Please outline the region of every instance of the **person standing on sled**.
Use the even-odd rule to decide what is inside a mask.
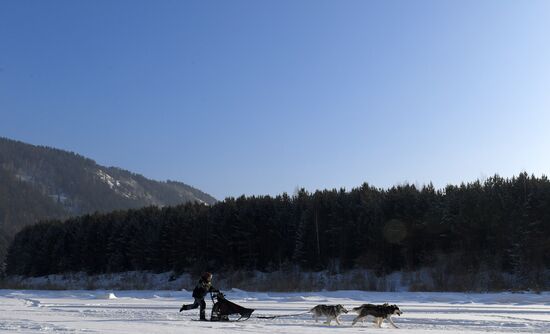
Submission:
[[[206,305],[204,298],[208,292],[218,292],[220,291],[212,286],[212,274],[208,272],[204,272],[202,275],[193,291],[192,297],[194,298],[194,304],[182,305],[179,311],[194,309],[200,306],[200,320],[206,321],[205,313]]]

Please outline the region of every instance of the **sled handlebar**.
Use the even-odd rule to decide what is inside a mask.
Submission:
[[[218,291],[210,291],[210,295],[213,303],[216,301],[214,300],[220,298],[225,298],[225,296],[221,291],[217,290]]]

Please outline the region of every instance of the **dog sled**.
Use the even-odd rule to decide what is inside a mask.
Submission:
[[[230,322],[245,321],[251,318],[251,316],[255,309],[248,308],[241,306],[226,299],[224,294],[220,291],[211,291],[210,294],[213,304],[211,312],[211,316],[209,321],[218,322],[216,321]],[[357,312],[358,316],[354,319],[352,325],[366,317],[371,316],[375,318],[375,323],[380,328],[382,321],[387,320],[394,328],[398,328],[391,319],[391,315],[401,315],[402,313],[397,305],[390,305],[386,303],[382,305],[366,304],[353,308],[353,311]],[[320,316],[327,316],[327,322],[330,326],[331,318],[336,320],[339,325],[338,316],[342,313],[349,313],[342,305],[319,305],[307,311],[301,313],[270,315],[256,315],[255,318],[262,319],[273,319],[285,317],[291,317],[304,315],[309,313],[313,313],[315,320]],[[230,316],[236,316],[231,319]],[[238,315],[237,319],[234,318]]]
[[[217,291],[219,292],[212,292],[210,293],[213,304],[210,321],[244,321],[249,319],[252,314],[255,310],[253,309],[243,307],[230,301],[226,299],[224,293]],[[237,320],[232,320],[228,317],[232,315],[238,315],[240,316]]]
[[[255,309],[247,308],[239,305],[228,300],[221,291],[209,292],[213,303],[210,320],[215,322],[217,321],[230,322],[245,321],[251,318],[251,316]],[[258,315],[254,318],[263,319],[273,319],[283,317],[289,317],[301,315],[309,313],[310,311],[296,314],[272,315]],[[232,318],[229,316],[240,316],[236,319]]]

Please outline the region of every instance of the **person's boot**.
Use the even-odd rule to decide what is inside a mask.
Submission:
[[[205,311],[201,311],[200,313],[200,317],[199,320],[202,321],[207,321],[206,317],[205,316]]]
[[[181,312],[185,310],[186,310],[190,309],[188,307],[188,305],[184,305],[186,304],[182,305],[180,309],[179,308],[179,312]]]

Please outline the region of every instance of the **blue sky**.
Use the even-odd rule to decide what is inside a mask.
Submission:
[[[353,188],[366,182],[381,188],[406,182],[421,184],[432,181],[437,188],[498,174],[509,177],[523,171],[538,175],[548,174],[550,163],[550,19],[550,1],[119,1],[0,1],[0,136],[73,151],[91,158],[103,165],[121,167],[155,179],[184,181],[221,199],[228,196],[292,193],[297,189]]]

